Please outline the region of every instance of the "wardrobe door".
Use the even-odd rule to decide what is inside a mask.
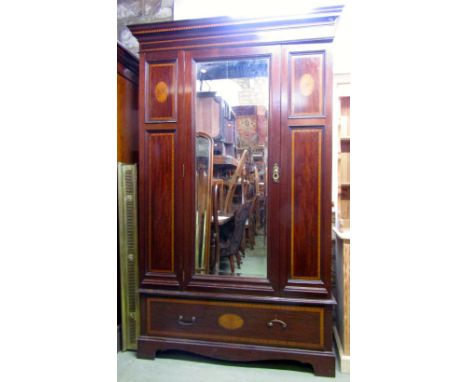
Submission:
[[[317,44],[306,45],[286,45],[282,47],[281,118],[281,166],[280,170],[281,198],[281,287],[285,295],[306,295],[310,297],[330,297],[331,219],[331,87],[332,82],[331,57],[325,46]]]
[[[186,259],[185,278],[188,290],[221,291],[231,293],[250,293],[276,295],[278,291],[279,257],[279,185],[272,181],[272,168],[280,159],[280,45],[263,47],[221,48],[186,51],[185,82],[191,84],[191,97],[185,99],[186,114],[191,120],[185,155],[186,163],[186,190],[184,202],[186,207],[186,252],[191,255]],[[215,241],[215,223],[210,234],[204,233],[201,223],[204,215],[199,213],[201,178],[206,168],[210,169],[213,184],[217,183],[226,190],[215,207],[221,240],[223,231],[228,235],[225,241],[235,246],[237,226],[245,209],[248,220],[257,215],[255,244],[245,244],[245,255],[240,266],[230,259],[212,253],[211,260],[203,260],[203,236],[207,246]],[[207,166],[196,140],[201,135],[208,135],[213,142],[213,166]],[[207,105],[221,105],[225,123],[224,127],[216,125],[220,119],[217,113],[213,118],[213,106],[207,111]],[[222,226],[222,219],[228,222]],[[232,222],[232,228],[227,227]]]
[[[139,142],[140,150],[139,186],[140,214],[140,274],[142,287],[150,287],[172,288],[181,286],[182,259],[180,243],[183,232],[176,228],[182,226],[183,211],[181,195],[182,165],[179,158],[184,146],[184,129],[182,108],[183,72],[183,52],[161,52],[156,54],[152,53],[142,53],[140,59],[140,92],[139,96],[140,102],[140,138]]]

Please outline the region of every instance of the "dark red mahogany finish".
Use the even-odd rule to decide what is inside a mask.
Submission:
[[[271,360],[295,360],[310,364],[317,375],[335,376],[335,360],[332,348],[332,309],[335,302],[331,292],[331,173],[332,60],[330,52],[335,26],[341,7],[318,8],[314,13],[289,18],[247,19],[215,18],[135,25],[129,27],[140,43],[139,120],[139,199],[141,334],[138,344],[138,357],[153,359],[157,351],[175,349],[188,351],[215,358],[240,361]],[[195,184],[194,179],[195,136],[194,99],[197,62],[226,59],[267,57],[270,71],[270,100],[268,121],[269,189],[267,225],[268,269],[266,278],[194,275]],[[280,181],[276,184],[271,177],[274,162],[280,167]]]
[[[136,163],[138,160],[138,83],[139,71],[138,59],[131,53],[118,43],[117,46],[117,161],[125,163]]]

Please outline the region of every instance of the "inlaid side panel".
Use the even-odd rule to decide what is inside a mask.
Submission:
[[[174,272],[174,137],[174,133],[152,133],[147,133],[146,149],[147,161],[147,171],[146,176],[148,180],[147,194],[148,206],[148,250],[147,267],[150,272]]]
[[[291,144],[291,252],[290,277],[294,279],[307,279],[311,280],[320,279],[320,242],[321,186],[322,128],[306,129],[292,129]]]
[[[323,79],[324,69],[324,54],[315,52],[311,53],[291,54],[289,58],[290,81],[289,94],[290,105],[289,114],[290,117],[322,116],[324,113],[324,83]]]
[[[177,83],[177,59],[173,62],[153,63],[147,63],[147,68],[145,89],[146,105],[146,122],[159,122],[176,121],[177,109],[177,99],[176,95]]]

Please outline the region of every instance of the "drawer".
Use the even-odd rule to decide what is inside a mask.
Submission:
[[[194,339],[225,342],[311,349],[324,349],[324,322],[325,308],[321,307],[278,305],[236,302],[179,299],[161,298],[146,299],[146,334],[155,336]]]

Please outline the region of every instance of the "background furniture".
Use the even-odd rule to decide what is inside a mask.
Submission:
[[[234,116],[225,100],[218,96],[213,92],[198,92],[196,99],[196,125],[201,127],[201,131],[211,135],[215,143],[214,153],[217,155],[230,156],[234,156],[234,145],[235,139],[234,120]]]
[[[342,373],[349,373],[350,369],[350,236],[349,232],[342,232],[333,227],[335,238],[335,289],[336,287],[335,295],[337,300],[336,313],[336,324],[333,329],[338,351],[340,362],[340,369]]]
[[[117,161],[124,163],[136,163],[138,160],[138,77],[139,69],[138,58],[128,51],[119,43],[117,43]]]
[[[331,144],[332,78],[330,44],[333,40],[336,19],[342,8],[338,6],[319,9],[316,13],[284,19],[236,20],[225,17],[129,26],[140,44],[140,233],[140,287],[142,330],[138,343],[138,357],[152,359],[159,350],[180,349],[216,358],[241,361],[275,359],[300,361],[311,365],[317,375],[334,376],[335,359],[332,347],[332,309],[335,303],[331,289]],[[266,61],[269,94],[267,115],[268,137],[264,145],[268,153],[264,181],[266,218],[267,277],[244,277],[196,274],[195,253],[195,130],[196,84],[200,79],[196,63],[223,60],[239,61],[239,56],[246,64],[250,58]]]
[[[337,199],[337,215],[336,222],[333,228],[335,239],[335,289],[334,293],[337,300],[334,334],[339,356],[341,372],[349,374],[350,366],[350,109],[349,76],[335,76],[335,88],[337,111],[337,122],[336,126],[338,155],[337,178],[338,182]]]
[[[250,149],[252,152],[256,147],[265,145],[266,136],[267,122],[266,110],[255,105],[245,105],[243,106],[237,106],[233,107],[233,112],[235,116],[235,122],[237,127],[236,146],[242,149]]]
[[[339,97],[340,108],[339,127],[338,131],[339,141],[338,168],[338,225],[339,229],[344,231],[349,229],[350,225],[350,96]]]
[[[117,288],[118,292],[117,311],[118,341],[118,348],[124,351],[128,349],[136,350],[139,331],[138,302],[138,290],[137,265],[137,248],[130,250],[132,240],[136,246],[136,226],[133,227],[132,222],[126,221],[126,217],[133,215],[124,203],[126,197],[122,196],[118,203],[119,214],[118,221],[119,225],[118,242],[118,283]],[[121,164],[118,171],[123,173],[135,171],[135,183],[136,181],[136,168],[127,167],[125,171],[120,169],[123,164],[137,163],[138,159],[138,83],[139,65],[137,57],[124,48],[121,44],[117,42],[117,162]],[[133,189],[125,181],[133,179],[133,174],[120,182],[120,188]]]

